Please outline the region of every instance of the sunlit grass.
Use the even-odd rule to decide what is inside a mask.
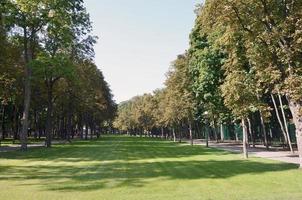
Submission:
[[[288,199],[298,200],[302,198],[302,171],[298,170],[296,165],[288,164],[262,159],[252,158],[247,161],[242,159],[241,155],[233,154],[213,149],[175,144],[157,139],[141,138],[121,137],[105,137],[97,141],[83,141],[62,145],[56,145],[51,149],[32,149],[26,153],[18,152],[0,153],[0,199],[20,199],[24,200],[35,199],[99,199],[104,200],[125,199],[129,200],[162,199],[222,199],[242,199],[246,200],[251,199],[259,200]]]

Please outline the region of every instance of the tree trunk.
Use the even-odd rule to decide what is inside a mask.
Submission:
[[[286,133],[288,143],[291,153],[294,154],[294,152],[290,137],[289,133],[288,126],[285,114],[283,105],[282,98],[280,94],[281,93],[278,93],[279,101],[280,105],[283,118],[284,122],[284,125]]]
[[[6,110],[5,109],[5,105],[3,105],[2,112],[1,127],[2,131],[1,129],[2,133],[2,140],[4,140],[6,136],[6,132],[5,121]]]
[[[255,141],[252,129],[252,126],[250,118],[247,118],[248,126],[249,134],[250,134],[253,147],[255,148]]]
[[[223,124],[221,124],[220,127],[220,136],[221,142],[224,142],[224,131]]]
[[[80,133],[80,138],[83,139],[84,137],[83,127],[82,114],[79,114],[78,127],[78,131],[80,132],[79,135]]]
[[[181,128],[178,127],[178,129],[179,135],[178,133],[179,137],[178,140],[179,138],[178,142],[181,143],[182,141],[182,136],[183,126],[179,127]]]
[[[298,103],[294,101],[289,98],[288,99],[289,105],[293,118],[293,119],[295,126],[296,130],[297,148],[298,146],[299,160],[300,168],[302,168],[302,118],[301,111],[302,107],[301,103]]]
[[[28,128],[29,122],[29,113],[31,97],[31,77],[32,73],[29,64],[31,62],[32,58],[29,48],[28,41],[28,36],[27,27],[23,27],[24,37],[24,41],[23,39],[24,50],[25,65],[24,74],[24,100],[22,120],[22,130],[20,134],[21,150],[26,152],[27,148]]]
[[[190,142],[191,146],[193,146],[193,142],[194,144],[193,139],[192,129],[192,125],[190,122],[189,125],[189,132]]]
[[[246,160],[248,157],[248,151],[247,147],[248,147],[247,130],[247,127],[245,121],[244,117],[243,119],[242,117],[242,121],[243,135],[243,156]]]
[[[46,125],[46,139],[45,143],[47,148],[49,148],[51,147],[52,133],[52,129],[53,111],[53,101],[52,86],[53,85],[49,84],[47,94],[47,101],[48,105],[47,108]]]
[[[207,147],[209,147],[209,127],[206,123],[205,127],[206,125],[205,132],[206,146]]]
[[[262,113],[260,110],[260,118],[262,130],[264,137],[264,144],[267,150],[268,149],[269,149],[268,141],[267,136],[266,128]]]
[[[173,141],[176,142],[176,136],[175,129],[174,126],[172,130],[173,136]]]
[[[92,141],[93,137],[94,130],[91,124],[90,127],[90,138]]]
[[[38,135],[38,127],[37,129],[38,125],[37,112],[35,108],[34,111],[34,138],[37,139]]]
[[[72,108],[71,103],[71,99],[69,99],[68,105],[68,109],[67,114],[68,112],[67,116],[68,114],[67,119],[67,141],[70,142],[70,138],[72,133],[72,115],[71,108],[72,110],[71,106]]]
[[[217,129],[215,121],[214,124],[213,122],[214,126],[212,130],[213,130],[214,136],[216,143],[218,143],[219,142],[218,137]]]
[[[288,145],[288,142],[285,130],[279,114],[278,108],[274,97],[271,93],[271,97],[274,105],[275,111],[279,124],[281,128],[281,132],[282,131],[285,143]]]
[[[235,141],[238,142],[239,140],[238,133],[239,132],[235,131]]]
[[[86,122],[85,129],[85,140],[89,139],[88,138],[88,126]]]
[[[13,140],[17,140],[18,138],[18,123],[19,125],[18,117],[19,119],[18,114],[18,109],[16,105],[14,107],[13,122],[12,121],[13,127]]]

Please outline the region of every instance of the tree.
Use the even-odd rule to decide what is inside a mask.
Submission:
[[[280,88],[280,92],[285,95],[289,103],[290,108],[296,128],[297,142],[300,157],[302,157],[302,135],[301,100],[301,56],[300,50],[301,48],[301,33],[302,25],[300,21],[301,15],[302,2],[298,1],[272,1],[264,0],[258,1],[254,0],[244,1],[240,0],[222,1],[207,1],[208,15],[207,19],[214,18],[216,22],[211,21],[212,25],[222,25],[227,27],[226,34],[229,34],[235,31],[241,31],[248,58],[255,64],[255,69],[257,73],[261,73],[267,69],[267,66],[260,65],[258,59],[265,54],[271,67],[275,69],[280,75],[280,79],[278,84],[273,84],[273,89]]]
[[[190,76],[192,79],[192,90],[197,101],[196,118],[202,121],[204,117],[203,113],[206,112],[208,113],[207,117],[210,121],[214,129],[216,140],[218,140],[216,129],[217,125],[230,121],[231,115],[229,111],[224,104],[220,86],[221,86],[224,80],[224,72],[223,65],[226,58],[226,54],[224,50],[218,46],[214,44],[219,34],[219,30],[214,30],[210,34],[203,29],[204,26],[202,21],[203,17],[203,8],[202,6],[198,8],[197,17],[195,24],[190,36],[189,61]],[[222,135],[220,139],[224,139]]]
[[[0,4],[0,59],[0,107],[2,138],[13,135],[14,139],[21,138],[22,150],[26,150],[27,144],[27,136],[41,137],[46,136],[46,146],[51,147],[51,137],[55,137],[68,140],[82,132],[84,125],[91,130],[91,138],[95,135],[99,137],[104,128],[109,129],[115,116],[116,106],[110,89],[102,73],[93,62],[94,53],[93,46],[97,38],[90,35],[92,28],[89,17],[82,0],[70,0],[66,1],[60,0],[28,0],[3,0]],[[23,131],[18,131],[22,121]]]
[[[27,147],[27,139],[29,119],[29,113],[31,97],[31,82],[32,72],[30,67],[31,61],[35,58],[36,49],[38,41],[38,33],[45,27],[47,22],[47,18],[49,10],[46,8],[47,2],[34,0],[19,0],[15,1],[11,1],[7,2],[7,9],[9,9],[10,15],[9,17],[13,22],[15,26],[21,28],[23,33],[16,32],[22,41],[23,44],[24,58],[24,108],[22,118],[22,131],[20,136],[21,144],[21,149],[26,151]]]
[[[165,118],[168,123],[172,125],[174,130],[176,125],[180,125],[182,129],[184,124],[188,126],[185,129],[189,130],[189,134],[191,143],[193,146],[192,124],[194,115],[194,110],[195,104],[192,92],[190,88],[191,84],[191,80],[189,74],[188,61],[188,57],[185,53],[185,55],[179,55],[177,59],[172,63],[172,69],[169,71],[167,79],[165,83],[166,85],[166,107]],[[181,139],[181,134],[178,138]]]

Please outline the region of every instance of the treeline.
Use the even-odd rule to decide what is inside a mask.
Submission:
[[[150,133],[150,135],[159,135],[168,133],[173,137],[184,135],[193,138],[195,132],[203,132],[198,129],[209,127],[209,131],[204,131],[203,137],[207,138],[209,132],[212,139],[223,140],[224,125],[233,131],[236,124],[242,124],[244,157],[248,157],[247,147],[248,143],[255,145],[255,141],[262,141],[267,148],[275,141],[280,141],[293,151],[292,141],[296,141],[300,157],[302,158],[302,53],[302,1],[234,0],[230,1],[220,0],[206,0],[204,5],[199,5],[196,11],[197,19],[190,35],[190,48],[173,62],[168,74],[164,89],[132,99],[119,105],[118,116],[114,124],[119,130],[131,133]],[[294,124],[296,135],[291,137],[288,124]]]
[[[51,142],[53,137],[69,140],[75,137],[85,138],[99,135],[103,129],[109,128],[116,109],[110,89],[102,73],[93,62],[94,52],[93,47],[97,38],[91,35],[92,28],[89,16],[81,0],[1,0],[0,7],[0,108],[1,140],[8,138],[21,141],[21,149],[26,150],[29,136],[37,138],[46,138],[46,146],[51,148]]]

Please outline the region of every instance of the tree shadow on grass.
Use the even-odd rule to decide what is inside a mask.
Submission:
[[[226,154],[230,153],[221,150],[208,148],[208,149],[195,146],[194,147],[177,145],[168,141],[164,141],[156,138],[147,138],[125,137],[105,137],[100,140],[82,141],[76,142],[71,144],[57,145],[50,149],[42,148],[38,148],[32,149],[28,152],[14,151],[16,152],[0,152],[0,158],[17,160],[22,159],[44,161],[63,161],[65,160],[70,162],[89,161],[121,160],[137,160],[155,158],[178,158],[197,155]],[[153,152],[155,153],[148,153]]]
[[[237,155],[233,155],[227,152],[214,149],[208,149],[199,147],[181,146],[170,143],[148,139],[142,139],[118,137],[119,138],[106,138],[100,141],[88,142],[80,142],[67,146],[60,145],[50,150],[42,149],[33,151],[25,154],[21,152],[13,152],[4,154],[0,157],[13,160],[25,159],[27,164],[13,165],[8,165],[0,164],[0,181],[13,180],[20,181],[21,184],[26,185],[34,184],[40,187],[44,190],[59,191],[90,191],[99,190],[105,188],[128,187],[142,187],[146,185],[148,180],[156,178],[160,179],[171,180],[224,179],[245,174],[255,175],[267,172],[291,170],[298,167],[293,164],[285,164],[277,162],[263,162],[259,159],[245,160],[241,160]],[[43,161],[49,161],[44,164]],[[26,180],[35,180],[29,182]],[[80,161],[85,163],[79,164]]]
[[[267,172],[295,169],[295,165],[279,163],[263,163],[254,161],[234,160],[210,160],[206,161],[171,161],[144,163],[133,163],[119,162],[100,164],[96,164],[88,166],[58,166],[54,165],[20,166],[0,166],[0,173],[8,176],[1,176],[0,180],[16,180],[20,181],[29,180],[38,180],[37,185],[43,186],[45,190],[67,191],[85,191],[96,190],[108,187],[140,187],[144,186],[146,180],[152,178],[196,180],[199,179],[224,179],[235,176],[245,174],[259,174]],[[115,183],[111,184],[112,180]]]

